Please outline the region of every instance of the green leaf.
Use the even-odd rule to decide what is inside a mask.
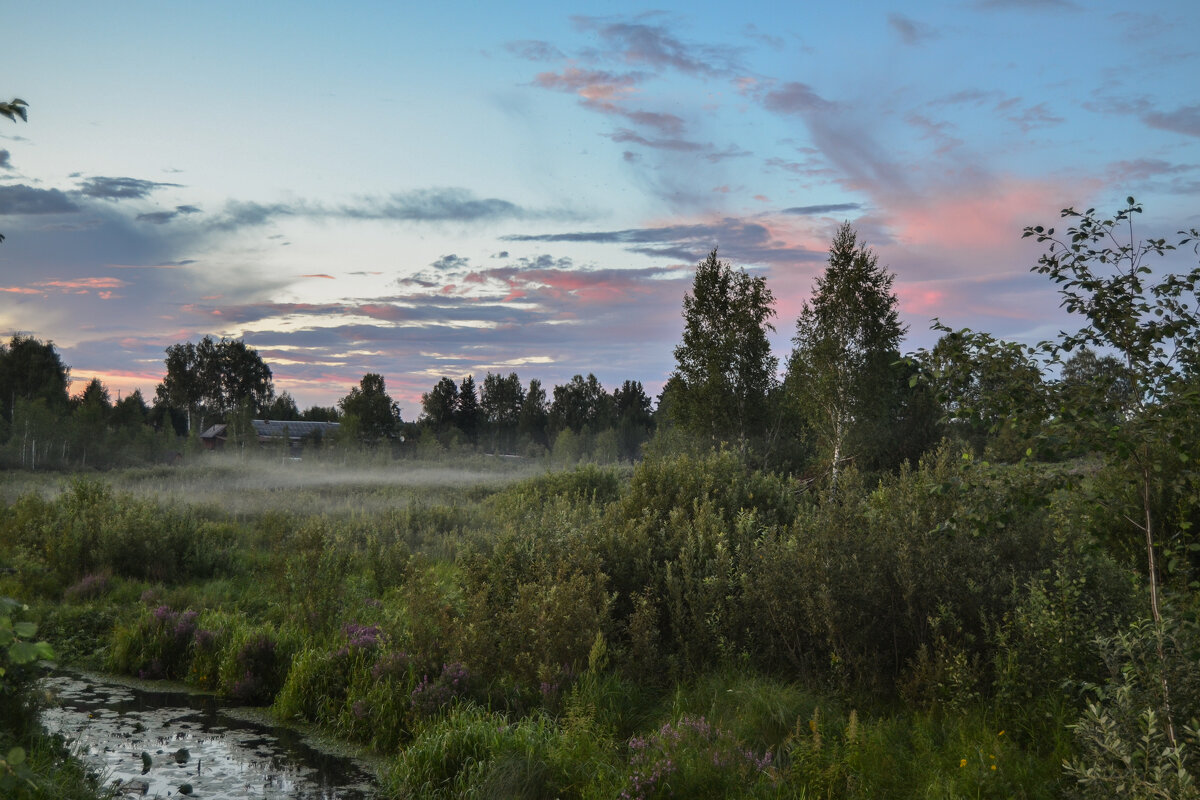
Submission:
[[[37,647],[31,643],[22,641],[18,641],[10,646],[8,649],[9,660],[14,664],[26,664],[37,660],[39,656]]]
[[[25,750],[20,747],[14,747],[7,753],[6,760],[10,766],[17,766],[21,764],[25,761],[26,755]]]
[[[28,638],[32,637],[36,634],[37,626],[35,622],[23,621],[15,624],[13,628],[17,636],[24,638]]]

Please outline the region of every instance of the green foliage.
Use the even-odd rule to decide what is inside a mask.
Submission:
[[[775,330],[768,320],[774,315],[773,296],[762,277],[755,277],[718,259],[716,248],[697,266],[691,294],[685,295],[683,313],[685,324],[682,341],[673,351],[677,366],[670,379],[677,386],[672,394],[671,413],[677,423],[713,444],[735,442],[744,455],[751,439],[761,436],[766,427],[767,395],[774,382],[777,359],[771,355],[767,332]]]
[[[614,796],[612,754],[579,732],[562,728],[544,715],[532,714],[514,722],[499,714],[485,711],[472,704],[461,704],[426,729],[402,750],[382,787],[386,797],[459,798],[572,798]]]
[[[788,361],[785,389],[794,399],[809,426],[815,431],[834,486],[844,461],[855,457],[851,444],[865,444],[855,434],[855,428],[887,418],[886,388],[897,383],[898,346],[905,330],[898,320],[897,299],[892,289],[894,276],[878,264],[877,256],[869,249],[857,244],[856,233],[846,222],[839,229],[830,247],[828,267],[816,280],[811,300],[806,301],[796,324],[795,347]]]
[[[977,451],[1005,461],[1018,461],[1031,449],[1046,450],[1038,438],[1050,408],[1050,397],[1034,350],[1018,343],[995,339],[989,334],[965,329],[953,331],[935,320],[934,329],[944,333],[931,351],[919,350],[915,357],[919,373],[911,378],[917,386],[925,378],[942,411],[948,433],[968,443]]]
[[[68,402],[69,368],[64,365],[52,342],[43,342],[32,337],[16,334],[6,345],[0,342],[0,417],[11,423],[15,423],[15,402],[19,400],[27,402],[41,401],[49,411],[57,413],[66,409]],[[13,435],[18,435],[18,428],[13,425]]]
[[[167,348],[165,362],[166,374],[156,390],[157,401],[188,414],[188,431],[192,429],[194,417],[196,433],[202,432],[207,421],[220,420],[244,404],[250,407],[256,415],[270,403],[274,395],[271,370],[253,348],[247,347],[244,341],[206,336],[194,345],[190,342],[173,345]]]
[[[10,598],[0,596],[0,718],[18,720],[27,712],[28,692],[36,675],[36,661],[54,658],[54,651],[47,642],[34,640],[37,630],[37,624],[17,618],[26,608]]]
[[[725,798],[736,792],[740,796],[764,796],[776,777],[770,771],[771,754],[760,755],[747,748],[727,731],[713,725],[702,716],[683,716],[646,737],[633,737],[629,742],[629,778],[622,795],[640,800],[681,796],[693,798]]]
[[[725,452],[698,457],[684,455],[643,461],[634,471],[628,493],[610,507],[594,538],[615,598],[614,619],[625,627],[630,646],[647,657],[664,658],[678,670],[686,671],[710,665],[724,653],[736,652],[744,643],[752,609],[742,598],[738,571],[765,532],[790,523],[796,512],[795,488],[789,481],[768,473],[748,472],[736,454]],[[633,666],[643,672],[665,664],[652,662]]]
[[[0,545],[23,551],[44,564],[57,575],[59,588],[67,588],[83,577],[105,572],[129,578],[174,582],[207,577],[230,566],[228,532],[215,524],[203,522],[191,511],[180,508],[166,508],[125,495],[114,494],[107,486],[95,480],[73,479],[57,499],[49,502],[31,494],[20,498],[0,525]]]
[[[368,373],[362,377],[359,387],[353,387],[348,395],[339,401],[338,406],[347,419],[352,418],[356,428],[358,442],[367,446],[374,446],[397,435],[400,422],[400,409],[387,393],[384,379],[380,374]]]
[[[1127,629],[1102,641],[1110,675],[1105,685],[1091,687],[1093,697],[1074,729],[1080,752],[1067,764],[1067,772],[1076,780],[1081,797],[1186,798],[1200,797],[1196,776],[1200,768],[1200,682],[1194,667],[1200,657],[1200,640],[1194,619],[1167,616],[1161,624],[1148,620],[1134,622]],[[1164,707],[1162,685],[1170,684],[1173,707]],[[1192,721],[1170,734],[1171,716]]]

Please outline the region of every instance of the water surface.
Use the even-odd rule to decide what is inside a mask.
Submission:
[[[320,750],[294,731],[254,721],[212,696],[139,688],[109,682],[100,676],[56,673],[42,683],[54,697],[42,717],[46,729],[63,735],[81,758],[101,775],[105,784],[120,783],[123,796],[157,798],[188,796],[202,800],[239,800],[250,798],[313,800],[368,800],[373,797],[373,778],[356,761]]]

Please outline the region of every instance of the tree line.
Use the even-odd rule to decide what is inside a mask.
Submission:
[[[765,279],[720,259],[716,248],[697,265],[691,290],[683,299],[684,331],[674,353],[675,365],[655,403],[638,380],[627,380],[610,392],[590,373],[549,388],[536,378],[523,382],[516,373],[442,377],[423,395],[417,418],[404,421],[380,374],[369,373],[333,406],[300,409],[289,393],[275,393],[272,370],[243,340],[208,337],[167,347],[163,379],[149,405],[138,391],[114,403],[102,383],[93,379],[75,399],[68,397],[69,372],[51,343],[18,334],[0,348],[0,440],[11,464],[82,463],[103,448],[104,437],[130,438],[141,426],[164,437],[196,435],[211,425],[255,418],[340,422],[339,445],[425,451],[474,451],[520,455],[555,453],[567,460],[633,460],[652,437],[676,448],[730,447],[748,463],[828,481],[835,490],[842,470],[889,470],[915,460],[946,436],[961,439],[995,460],[1058,459],[1102,446],[1106,428],[1126,422],[1146,393],[1147,374],[1131,353],[1130,320],[1158,311],[1175,321],[1154,330],[1179,343],[1194,335],[1180,301],[1152,309],[1139,281],[1146,257],[1172,248],[1163,241],[1153,242],[1121,283],[1106,288],[1108,306],[1125,308],[1129,319],[1105,322],[1107,331],[1034,347],[933,323],[942,336],[931,349],[902,353],[906,328],[899,319],[894,276],[846,222],[832,238],[826,265],[794,324],[793,349],[782,362],[770,349],[776,301]],[[1195,373],[1195,352],[1184,348],[1174,362],[1158,356],[1155,387]],[[1099,417],[1087,430],[1062,425],[1084,407]],[[1090,212],[1082,236],[1112,231]],[[1088,297],[1067,299],[1068,310],[1088,311]],[[1078,286],[1095,293],[1095,278],[1090,273],[1077,279]],[[1180,277],[1158,292],[1187,289]],[[1026,233],[1049,241],[1045,228]]]

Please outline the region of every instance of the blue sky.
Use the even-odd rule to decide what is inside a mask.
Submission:
[[[54,340],[81,382],[98,375],[112,390],[154,392],[166,346],[210,334],[246,338],[302,406],[334,403],[367,371],[382,373],[409,420],[437,377],[514,371],[550,384],[593,371],[607,387],[636,378],[656,392],[671,369],[692,268],[715,245],[730,262],[765,276],[777,299],[776,354],[785,359],[796,319],[837,225],[848,219],[895,275],[909,349],[931,345],[930,318],[1032,343],[1064,326],[1052,286],[1028,271],[1041,250],[1019,235],[1024,224],[1053,223],[1064,206],[1112,210],[1130,193],[1146,205],[1140,233],[1157,236],[1200,225],[1200,4],[1181,0],[1127,4],[1057,0],[964,0],[957,2],[675,5],[649,12],[623,5],[418,3],[37,3],[7,17],[0,95],[29,102],[29,123],[0,124],[0,332]]]

